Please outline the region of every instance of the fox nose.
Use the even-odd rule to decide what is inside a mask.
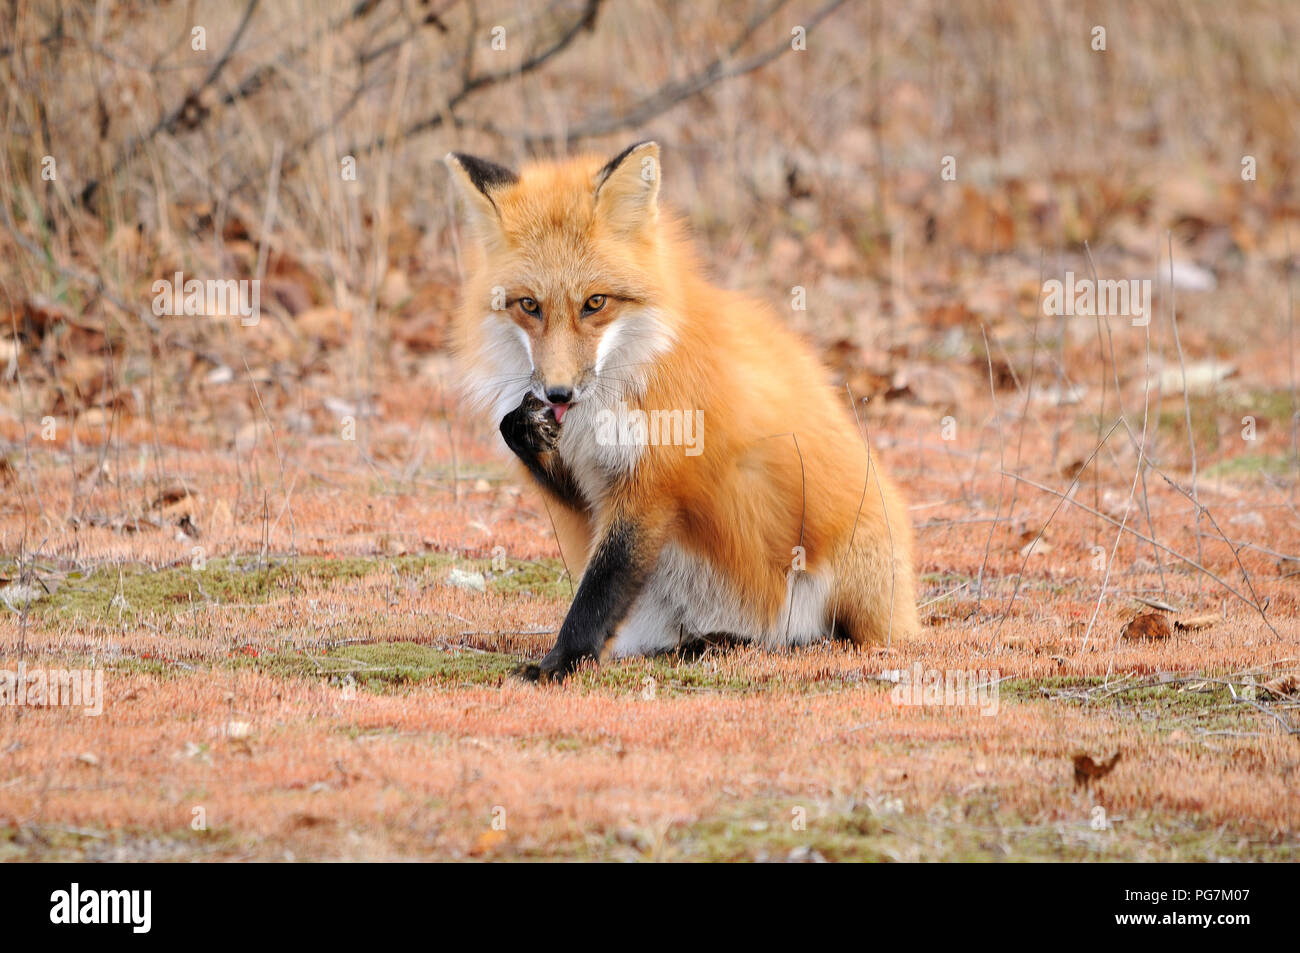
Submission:
[[[547,400],[553,404],[566,404],[572,401],[573,393],[572,389],[567,387],[548,387],[545,392]]]

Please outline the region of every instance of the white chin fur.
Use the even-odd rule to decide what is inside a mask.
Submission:
[[[634,444],[603,444],[597,440],[598,414],[603,410],[616,408],[620,401],[632,401],[644,392],[649,370],[655,360],[672,347],[676,337],[661,313],[654,309],[641,309],[622,315],[606,329],[598,345],[595,366],[596,383],[588,384],[566,415],[559,446],[561,457],[569,466],[587,499],[600,503],[614,477],[628,474],[638,463],[645,448]]]
[[[562,459],[569,465],[588,499],[599,502],[613,477],[628,473],[637,464],[644,448],[632,445],[601,445],[596,439],[597,414],[604,408],[616,408],[619,402],[633,400],[644,392],[650,366],[673,346],[676,337],[660,311],[650,308],[627,312],[609,325],[598,344],[595,367],[596,382],[587,384],[564,417],[559,448]],[[490,414],[495,423],[518,406],[530,389],[534,366],[528,336],[519,326],[493,311],[482,317],[482,343],[477,354],[470,356],[463,388],[468,406],[479,413]]]
[[[462,385],[467,402],[474,411],[490,415],[495,424],[519,405],[531,387],[530,381],[533,370],[531,347],[524,331],[511,321],[492,311],[482,318],[483,342],[478,352],[467,361],[467,372]]]

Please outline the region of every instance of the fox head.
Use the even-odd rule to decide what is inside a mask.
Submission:
[[[465,205],[471,238],[468,272],[455,334],[469,396],[501,418],[531,393],[552,407],[558,422],[573,407],[607,406],[641,391],[654,358],[671,347],[675,339],[671,315],[677,312],[671,269],[664,266],[665,244],[657,204],[660,175],[658,146],[651,141],[633,145],[606,163],[596,156],[527,165],[518,173],[493,162],[454,152],[446,160]]]

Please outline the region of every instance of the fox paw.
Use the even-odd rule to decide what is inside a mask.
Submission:
[[[540,684],[550,680],[550,678],[543,672],[539,663],[526,663],[519,666],[513,673],[516,678],[522,681]]]
[[[516,669],[515,676],[523,680],[534,683],[558,683],[571,673],[586,656],[575,656],[565,655],[554,649],[537,663],[527,663]]]
[[[519,407],[505,416],[501,421],[500,430],[509,448],[519,456],[535,456],[540,453],[554,451],[558,445],[561,428],[548,405],[531,394],[525,396]]]

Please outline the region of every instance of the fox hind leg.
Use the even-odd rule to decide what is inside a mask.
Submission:
[[[857,645],[879,644],[916,638],[920,630],[916,602],[916,584],[913,563],[913,535],[906,511],[891,484],[882,481],[879,490],[874,479],[867,492],[851,546],[835,559],[836,586],[830,605],[829,627],[835,637],[846,639]]]

